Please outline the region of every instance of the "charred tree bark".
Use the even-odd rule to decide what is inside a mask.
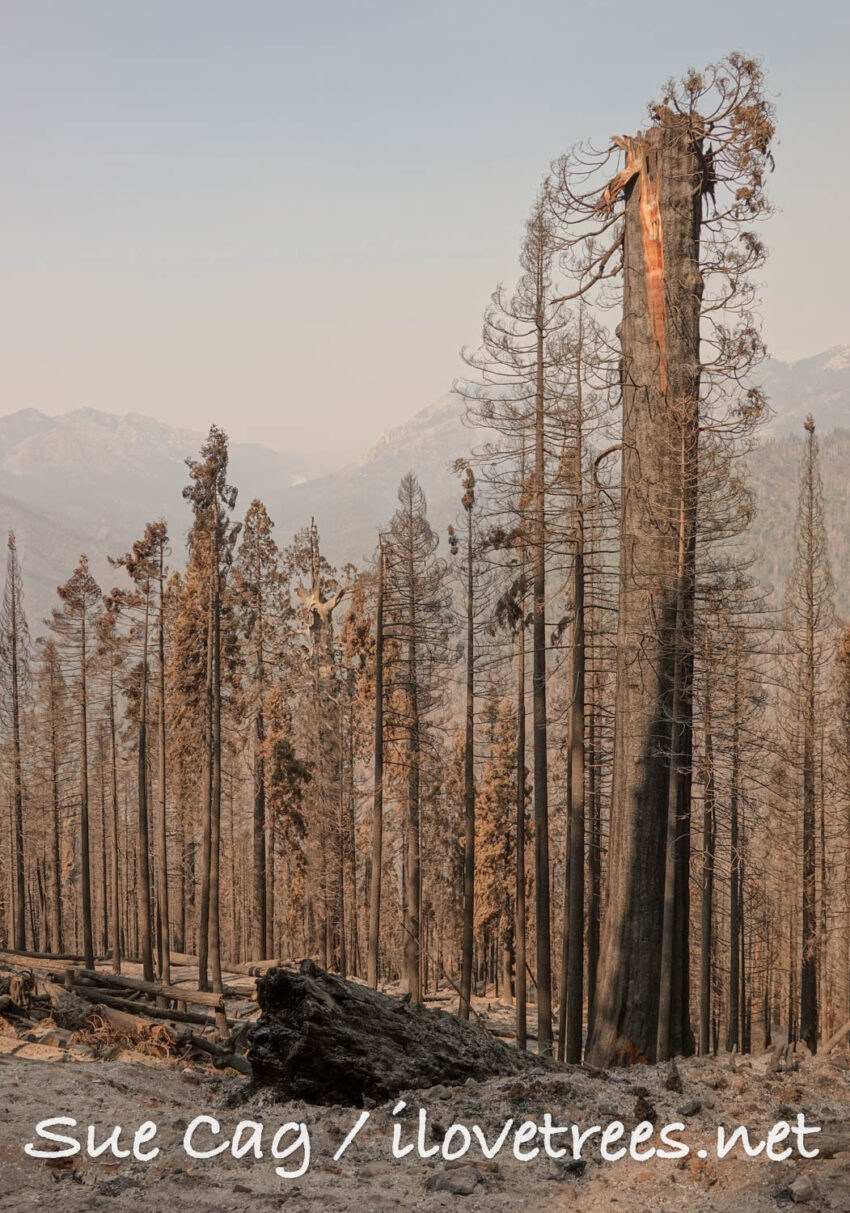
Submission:
[[[568,887],[568,948],[566,972],[566,988],[562,995],[566,1002],[564,1059],[571,1063],[580,1063],[583,1047],[585,888],[584,874],[585,856],[585,530],[583,489],[582,345],[581,316],[577,355],[577,413],[575,443],[575,545],[573,571],[573,613],[571,672],[571,702],[569,720],[569,745],[570,749]]]
[[[197,923],[199,970],[199,986],[201,990],[209,990],[209,924],[212,830],[211,826],[212,816],[213,757],[212,734],[213,702],[213,594],[210,586],[208,595],[207,616],[206,661],[204,692],[204,772],[200,888]]]
[[[464,839],[462,956],[461,979],[458,1013],[461,1018],[469,1019],[471,1005],[474,932],[475,840],[474,718],[474,614],[473,529],[472,510],[474,502],[474,479],[471,469],[467,468],[464,483],[465,490],[463,502],[467,517],[466,622],[467,627],[465,739],[464,750]]]
[[[161,536],[159,542],[157,579],[158,583],[158,718],[159,807],[157,868],[158,878],[158,907],[160,931],[160,978],[167,985],[170,981],[170,914],[168,880],[167,843],[167,755],[166,698],[165,617],[165,551],[165,538]]]
[[[710,1030],[712,1007],[712,960],[714,877],[716,825],[715,816],[715,783],[711,686],[711,672],[708,652],[709,646],[706,638],[706,686],[704,716],[704,764],[705,784],[703,814],[703,843],[701,909],[700,978],[700,1029],[699,1052],[703,1057],[710,1052]]]
[[[49,689],[50,765],[52,809],[52,864],[53,868],[52,917],[52,936],[54,952],[60,953],[63,949],[63,927],[61,869],[61,810],[59,780],[58,707],[58,689],[56,683],[56,666],[51,664],[49,676]]]
[[[815,473],[814,424],[810,417],[804,426],[807,430],[804,510],[805,574],[804,591],[805,613],[805,634],[803,658],[803,771],[802,918],[800,996],[800,1036],[814,1054],[817,1048],[818,1024],[817,920],[816,865],[815,733],[816,723],[815,624],[816,606],[814,555],[815,529]]]
[[[111,840],[112,846],[110,872],[113,907],[111,927],[112,964],[113,972],[121,973],[121,930],[119,866],[119,825],[116,724],[114,682],[114,663],[110,660],[109,681],[108,717],[110,743],[111,805]]]
[[[379,545],[376,620],[375,666],[375,712],[374,745],[373,808],[369,911],[369,934],[367,964],[367,979],[370,986],[377,990],[379,974],[379,954],[383,845],[384,711],[383,671],[384,627],[384,592],[386,557],[384,545],[382,540]]]
[[[545,616],[546,602],[545,452],[544,447],[545,412],[544,375],[544,322],[542,305],[538,312],[536,340],[535,445],[533,480],[534,509],[533,514],[534,545],[532,555],[533,601],[533,651],[532,674],[533,754],[534,777],[533,788],[534,827],[538,1048],[542,1056],[551,1056],[553,1051],[551,953],[548,787],[548,767]],[[542,269],[538,278],[542,284]],[[539,293],[542,302],[542,286]]]
[[[481,1028],[442,1011],[428,1009],[417,1003],[395,999],[321,971],[310,961],[303,961],[299,972],[275,968],[257,981],[257,992],[262,1015],[252,1035],[248,1056],[256,1083],[275,1086],[282,1096],[322,1103],[362,1106],[366,1099],[383,1103],[402,1092],[443,1083],[460,1084],[471,1078],[481,1081],[495,1075],[524,1075],[544,1066],[540,1059],[502,1043]]]
[[[589,823],[588,874],[589,887],[587,935],[587,1012],[588,1036],[592,1033],[595,1011],[595,1003],[599,957],[602,894],[601,869],[601,851],[602,847],[600,790],[597,766],[597,706],[595,681],[592,672],[589,683],[587,760]]]
[[[674,638],[678,584],[679,516],[677,491],[681,427],[695,427],[700,381],[699,320],[702,289],[699,247],[703,169],[700,138],[686,118],[661,108],[657,127],[623,142],[628,162],[619,184],[626,189],[624,244],[624,305],[621,325],[623,434],[620,577],[608,906],[604,918],[594,1028],[587,1057],[598,1066],[655,1059],[658,1021],[665,850],[671,743],[671,698],[676,655]],[[683,653],[691,650],[692,635],[682,635]]]
[[[526,713],[525,594],[525,552],[520,548],[519,613],[517,667],[517,705],[516,709],[517,729],[516,752],[516,847],[515,950],[516,1040],[517,1048],[524,1052],[527,1046],[526,907]]]
[[[731,783],[730,792],[730,847],[731,861],[729,899],[729,1006],[726,1047],[729,1051],[740,1047],[740,988],[741,924],[740,918],[741,852],[739,832],[739,714],[740,710],[739,697],[737,639],[736,635],[736,650],[734,656],[732,722]]]
[[[9,568],[7,580],[8,630],[7,642],[9,663],[9,685],[11,704],[13,755],[13,860],[14,880],[13,913],[14,925],[14,948],[22,951],[26,945],[25,907],[26,897],[24,859],[23,790],[20,715],[20,688],[19,655],[20,646],[19,625],[20,604],[18,600],[19,579],[14,534],[9,532]]]
[[[87,721],[88,717],[86,619],[86,607],[83,601],[80,618],[80,817],[81,851],[81,912],[84,954],[86,966],[94,968],[94,950],[93,946],[90,859],[89,798],[88,779],[88,742]]]
[[[150,586],[146,586],[145,590],[142,650],[141,681],[139,693],[139,711],[137,773],[137,825],[139,882],[137,891],[139,911],[139,926],[144,980],[152,981],[154,977],[152,942],[149,849],[147,728],[149,613]]]

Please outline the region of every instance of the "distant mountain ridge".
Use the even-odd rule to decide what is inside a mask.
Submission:
[[[197,456],[204,435],[135,414],[116,415],[83,408],[54,418],[27,408],[0,418],[0,528],[16,530],[22,562],[27,606],[33,632],[40,631],[40,619],[55,602],[55,587],[68,577],[83,550],[105,590],[115,577],[105,557],[125,552],[149,520],[163,515],[169,524],[177,564],[191,517],[181,494],[188,477],[184,459]],[[398,482],[408,470],[416,471],[427,497],[432,523],[441,535],[458,510],[458,481],[450,465],[482,439],[463,424],[463,401],[450,394],[384,434],[370,450],[338,471],[305,481],[294,458],[260,445],[232,443],[230,479],[240,490],[236,513],[243,515],[253,497],[263,498],[275,523],[278,542],[285,545],[295,531],[315,517],[322,536],[323,550],[334,563],[361,562],[373,552],[379,530],[396,509]],[[784,576],[796,491],[797,441],[807,412],[813,412],[823,441],[825,477],[833,487],[827,493],[837,572],[843,561],[843,534],[850,531],[850,503],[844,490],[850,434],[840,435],[837,428],[850,425],[850,348],[847,344],[792,364],[768,359],[760,376],[774,411],[762,444],[750,459],[751,477],[762,507],[752,535],[766,551],[760,567],[772,583]]]
[[[106,557],[122,554],[141,533],[147,521],[162,516],[168,522],[177,559],[182,559],[182,547],[190,519],[181,491],[188,480],[186,457],[197,457],[204,436],[189,429],[180,429],[138,414],[119,415],[83,408],[53,418],[31,408],[0,417],[0,526],[3,538],[11,527],[17,533],[27,606],[33,630],[38,631],[40,617],[54,604],[56,586],[69,576],[81,551],[86,553],[103,589],[110,589],[115,577]],[[298,466],[287,456],[260,446],[235,443],[231,449],[231,472],[235,484],[252,484],[252,495],[272,497],[298,477]]]
[[[767,358],[758,376],[771,404],[773,416],[768,429],[773,437],[798,432],[808,412],[812,412],[820,429],[827,430],[843,426],[850,426],[850,345],[838,345],[820,354],[791,363]]]

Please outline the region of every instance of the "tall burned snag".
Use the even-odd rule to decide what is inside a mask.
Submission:
[[[29,663],[29,635],[22,602],[22,584],[15,535],[10,530],[7,545],[7,567],[5,589],[0,620],[0,670],[6,710],[10,719],[12,742],[12,841],[14,948],[22,951],[26,945],[26,895],[23,796],[22,725],[22,696],[27,687]]]
[[[373,807],[369,901],[369,930],[367,950],[367,981],[371,987],[377,989],[379,973],[379,955],[383,845],[384,757],[384,603],[386,572],[386,554],[383,537],[380,537],[378,550],[377,587],[374,657],[374,735],[373,758]]]
[[[184,498],[192,507],[194,519],[189,536],[190,563],[194,561],[198,590],[204,599],[206,631],[203,734],[205,757],[205,775],[202,811],[203,832],[198,932],[199,984],[206,989],[211,969],[212,989],[218,991],[222,989],[219,908],[219,879],[221,814],[222,634],[223,594],[233,556],[233,548],[241,526],[230,521],[230,513],[235,505],[237,490],[227,483],[228,443],[226,433],[213,425],[200,453],[201,460],[187,460],[191,482],[183,491]]]
[[[252,896],[250,939],[252,956],[256,959],[264,958],[269,931],[267,919],[270,911],[267,872],[266,702],[268,678],[267,667],[281,587],[278,548],[271,534],[273,525],[262,502],[256,499],[251,502],[244,521],[241,546],[235,569],[235,584],[240,605],[246,666],[248,671],[246,688],[253,735],[253,777]]]
[[[816,863],[817,849],[816,824],[816,746],[824,688],[823,671],[832,654],[824,638],[835,620],[832,599],[833,584],[829,561],[823,512],[823,494],[814,421],[810,414],[805,423],[806,440],[801,470],[795,533],[794,559],[786,588],[786,641],[788,652],[787,673],[796,727],[800,734],[800,775],[802,814],[800,979],[800,1036],[812,1051],[816,1051],[819,1026]]]
[[[404,475],[398,492],[399,506],[387,529],[386,637],[399,647],[400,658],[392,672],[394,697],[400,705],[394,731],[399,737],[406,786],[402,797],[403,839],[402,887],[403,978],[413,1001],[421,1001],[421,823],[423,751],[427,741],[427,724],[436,700],[435,675],[440,663],[445,660],[447,625],[444,562],[435,555],[439,541],[428,520],[425,496],[414,474]]]
[[[339,810],[343,796],[340,701],[338,679],[338,658],[334,637],[333,615],[346,593],[345,587],[336,587],[331,568],[321,559],[318,530],[312,520],[308,537],[307,567],[310,585],[295,588],[306,614],[311,708],[310,733],[312,752],[316,820],[319,854],[314,857],[319,867],[313,872],[315,888],[311,892],[314,930],[319,953],[326,966],[334,962],[344,967],[345,940],[344,885],[342,877],[342,834]]]
[[[744,377],[762,350],[747,310],[753,293],[746,274],[764,256],[760,244],[744,226],[767,210],[762,187],[773,129],[758,64],[735,54],[718,66],[668,86],[648,130],[614,141],[626,160],[597,203],[606,214],[623,193],[623,316],[620,326],[623,427],[619,614],[608,904],[603,924],[599,988],[588,1056],[598,1065],[654,1058],[691,1047],[687,994],[688,940],[673,924],[687,921],[687,838],[690,828],[690,672],[693,660],[695,535],[699,517],[698,484],[699,431],[717,406],[718,382]],[[747,408],[747,399],[734,394],[733,408]]]
[[[475,909],[475,801],[476,797],[475,780],[475,603],[474,534],[473,511],[475,500],[475,476],[470,466],[462,467],[464,491],[462,505],[466,516],[465,589],[466,661],[464,758],[464,848],[463,871],[463,908],[461,980],[458,1014],[464,1020],[469,1018],[471,1006]],[[449,532],[449,545],[453,556],[458,556],[460,549],[460,540],[451,526]]]
[[[79,838],[80,882],[79,904],[83,938],[83,949],[86,968],[94,968],[90,858],[88,730],[89,718],[89,667],[93,651],[92,631],[96,624],[101,600],[100,590],[90,572],[87,557],[83,554],[72,577],[57,590],[63,606],[53,609],[49,625],[54,635],[57,649],[76,681],[76,712],[79,740],[78,770],[79,780]]]

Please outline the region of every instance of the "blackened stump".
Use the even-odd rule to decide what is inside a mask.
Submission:
[[[262,1015],[252,1034],[248,1057],[256,1083],[276,1086],[282,1096],[318,1103],[362,1106],[365,1099],[377,1102],[390,1100],[402,1092],[444,1084],[461,1084],[470,1078],[482,1080],[499,1075],[519,1075],[556,1064],[516,1050],[474,1024],[407,1000],[397,999],[327,973],[307,959],[298,971],[274,968],[256,982]]]

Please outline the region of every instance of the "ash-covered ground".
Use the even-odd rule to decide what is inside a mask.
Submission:
[[[52,1207],[66,1213],[91,1209],[200,1211],[287,1207],[335,1211],[468,1209],[470,1213],[533,1209],[766,1212],[794,1207],[850,1211],[850,1055],[841,1052],[826,1058],[792,1057],[783,1069],[774,1053],[747,1058],[718,1057],[680,1061],[675,1068],[644,1067],[600,1073],[579,1066],[533,1076],[527,1080],[502,1079],[404,1094],[407,1107],[394,1116],[395,1103],[369,1109],[370,1117],[339,1162],[333,1156],[360,1115],[359,1109],[276,1102],[270,1090],[255,1090],[245,1078],[162,1062],[46,1061],[15,1056],[0,1056],[0,1207],[18,1210]],[[624,1146],[639,1123],[652,1125],[652,1137],[637,1148],[661,1147],[662,1126],[682,1123],[672,1135],[689,1146],[687,1158],[603,1161],[598,1132],[585,1140],[579,1161],[572,1157],[572,1134],[550,1136],[552,1148],[568,1147],[565,1158],[550,1159],[539,1135],[518,1148],[540,1153],[523,1162],[513,1156],[514,1133],[527,1120],[542,1126],[546,1112],[556,1127],[578,1125],[581,1132],[621,1120]],[[796,1125],[799,1114],[822,1131],[804,1138],[806,1149],[819,1148],[817,1158],[801,1159],[796,1150],[785,1161],[746,1157],[739,1144],[724,1159],[717,1158],[717,1127],[747,1126],[751,1147],[764,1141],[775,1124]],[[216,1138],[202,1125],[193,1142],[200,1149],[231,1141],[240,1120],[261,1123],[260,1157],[234,1158],[231,1148],[207,1160],[188,1157],[182,1143],[191,1120],[203,1114],[217,1118],[222,1132]],[[420,1106],[427,1111],[422,1147],[440,1146],[453,1123],[465,1124],[473,1140],[466,1155],[449,1163],[439,1154],[423,1159],[416,1148],[400,1160],[392,1157],[393,1128],[399,1124],[401,1144],[417,1143]],[[131,1148],[133,1130],[147,1120],[157,1125],[157,1138],[140,1149],[160,1148],[153,1160],[87,1156],[86,1126],[94,1124],[97,1145],[121,1124],[120,1147]],[[36,1123],[59,1115],[76,1119],[79,1127],[54,1129],[82,1141],[82,1152],[64,1159],[34,1159],[23,1151],[27,1141],[49,1150],[60,1146],[36,1138]],[[285,1159],[272,1158],[273,1135],[285,1123],[306,1124],[311,1150],[309,1169],[297,1179],[279,1178],[276,1166],[297,1170],[304,1157],[300,1148]],[[485,1159],[472,1126],[477,1124],[490,1150],[508,1121],[513,1122],[496,1157]],[[773,1145],[774,1153],[797,1143],[793,1135]],[[465,1137],[456,1129],[449,1144],[459,1149]],[[296,1140],[293,1130],[280,1139],[280,1149]],[[250,1126],[241,1139],[252,1145]]]

